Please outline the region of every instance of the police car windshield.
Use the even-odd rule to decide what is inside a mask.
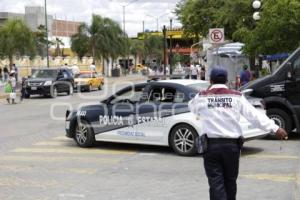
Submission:
[[[209,86],[210,85],[209,82],[203,82],[205,83],[200,83],[190,84],[186,86],[190,88],[191,88],[198,92],[198,91],[202,91],[207,89]]]
[[[56,78],[58,73],[58,71],[56,70],[38,70],[34,72],[32,76],[32,78]]]

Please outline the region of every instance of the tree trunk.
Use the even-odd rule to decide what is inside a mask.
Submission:
[[[10,72],[12,70],[13,60],[13,55],[10,55],[8,56],[9,60],[9,66]]]

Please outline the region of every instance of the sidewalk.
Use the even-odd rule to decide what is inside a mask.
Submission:
[[[104,79],[104,84],[111,84],[116,83],[129,82],[146,81],[148,77],[137,74],[132,74],[130,75],[123,76],[117,77],[108,77]],[[6,98],[8,94],[4,93],[4,84],[2,83],[0,83],[0,99],[4,99]],[[19,95],[20,91],[18,89],[17,91],[17,95]]]

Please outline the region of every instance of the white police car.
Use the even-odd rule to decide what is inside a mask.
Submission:
[[[132,85],[124,88],[100,103],[99,104],[82,107],[77,111],[66,111],[66,135],[75,140],[80,147],[90,147],[94,145],[95,141],[103,141],[154,145],[167,146],[171,146],[176,153],[186,156],[190,156],[196,154],[195,139],[201,132],[201,126],[206,125],[201,123],[201,116],[197,117],[193,114],[189,112],[188,105],[189,100],[197,93],[208,88],[209,83],[208,81],[175,79],[177,80],[172,80],[154,81]],[[252,128],[250,124],[245,119],[241,119],[241,123],[244,133],[244,137],[247,139],[262,137],[267,134],[261,130]],[[262,107],[258,100],[252,99],[253,103],[256,107]]]

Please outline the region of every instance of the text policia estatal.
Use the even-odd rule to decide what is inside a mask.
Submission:
[[[125,117],[121,116],[104,116],[100,115],[99,117],[99,121],[100,125],[113,125],[117,126],[128,125],[140,124],[151,123],[159,123],[161,126],[163,123],[163,118],[158,117],[140,116],[129,116]],[[135,118],[137,119],[134,119]]]

